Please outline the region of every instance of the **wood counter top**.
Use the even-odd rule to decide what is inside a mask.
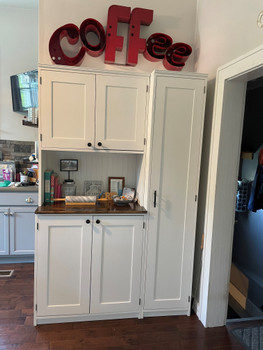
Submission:
[[[35,213],[38,214],[71,214],[86,215],[109,214],[146,214],[147,212],[145,208],[141,206],[136,203],[131,203],[127,205],[123,206],[118,206],[112,202],[97,202],[95,206],[74,206],[66,205],[60,202],[53,204],[46,204],[41,206],[36,209]]]

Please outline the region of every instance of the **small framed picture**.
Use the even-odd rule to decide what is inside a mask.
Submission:
[[[115,192],[119,195],[121,195],[124,187],[125,185],[125,178],[123,177],[109,177],[109,192]]]
[[[134,201],[135,197],[136,190],[134,189],[136,188],[132,188],[124,187],[123,189],[122,196],[124,196],[127,200]]]
[[[60,171],[78,171],[78,160],[76,159],[61,159],[60,162]]]

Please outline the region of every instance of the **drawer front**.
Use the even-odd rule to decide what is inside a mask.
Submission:
[[[25,192],[21,193],[13,192],[11,193],[0,193],[0,205],[9,206],[14,206],[12,205],[19,206],[23,205],[28,206],[34,206],[38,205],[38,193],[36,192]]]

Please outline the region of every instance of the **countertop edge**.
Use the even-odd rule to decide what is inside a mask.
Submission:
[[[94,206],[77,206],[79,207],[73,206],[67,206],[64,204],[58,203],[60,204],[54,204],[44,205],[40,206],[36,209],[35,214],[40,215],[92,215],[109,214],[113,214],[117,215],[122,214],[130,215],[143,214],[147,214],[147,210],[143,207],[135,203],[131,203],[126,206],[118,206],[111,203],[100,205],[102,204],[97,204]]]

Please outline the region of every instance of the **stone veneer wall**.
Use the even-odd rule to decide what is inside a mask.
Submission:
[[[7,161],[7,160],[16,161],[14,160],[19,161],[28,160],[28,157],[35,152],[35,143],[33,142],[25,141],[5,140],[0,140],[0,152],[2,152],[2,160]]]

